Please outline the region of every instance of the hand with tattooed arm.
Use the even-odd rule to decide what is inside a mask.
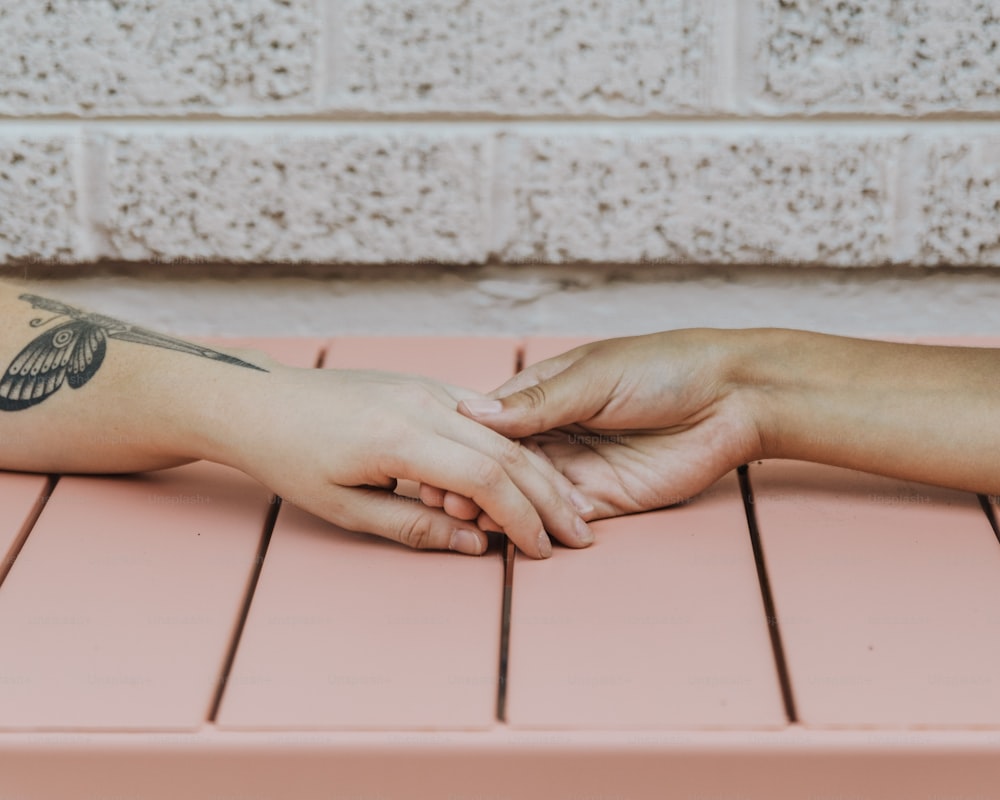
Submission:
[[[368,531],[414,546],[479,554],[486,548],[486,536],[470,519],[416,503],[401,503],[388,496],[398,478],[422,481],[465,498],[486,511],[523,552],[539,558],[552,553],[546,530],[569,546],[586,546],[593,539],[571,504],[571,488],[566,480],[535,454],[455,412],[458,401],[479,397],[473,392],[407,376],[369,371],[298,369],[282,365],[259,353],[236,355],[190,343],[40,296],[33,290],[0,283],[0,457],[0,470],[106,473],[151,470],[206,459],[235,467],[256,478],[279,495],[312,498],[305,509],[349,529]]]

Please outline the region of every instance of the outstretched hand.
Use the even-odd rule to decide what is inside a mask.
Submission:
[[[552,466],[512,441],[456,413],[457,402],[482,397],[474,392],[414,377],[374,371],[338,370],[300,370],[269,363],[270,372],[239,376],[255,381],[254,404],[235,413],[241,429],[224,437],[226,452],[213,458],[242,469],[294,504],[347,528],[375,533],[418,548],[451,549],[474,555],[485,551],[488,537],[473,522],[481,507],[523,552],[538,558],[552,553],[548,532],[569,546],[585,546],[593,537],[566,496],[572,488]],[[470,516],[460,507],[440,510],[393,494],[397,480],[429,481],[474,504],[478,511]]]
[[[589,519],[671,505],[698,493],[735,466],[757,459],[776,458],[808,461],[985,494],[1000,492],[1000,436],[994,423],[1000,416],[1000,349],[906,344],[783,329],[764,328],[741,330],[684,330],[597,342],[533,365],[491,394],[491,399],[470,398],[460,403],[458,411],[506,436],[517,437],[560,470],[595,508],[584,516]],[[420,495],[430,505],[456,506],[468,501],[425,486]],[[487,511],[477,521],[486,529],[497,527]]]
[[[458,411],[503,435],[524,440],[525,445],[551,462],[594,507],[586,516],[588,520],[672,505],[696,495],[728,471],[753,457],[760,448],[755,423],[737,395],[736,385],[728,383],[716,331],[684,330],[595,342],[530,366],[491,394],[491,399],[468,398],[459,403]],[[421,497],[434,504],[439,499],[457,505],[459,501],[425,487]],[[491,528],[488,515],[481,520]]]

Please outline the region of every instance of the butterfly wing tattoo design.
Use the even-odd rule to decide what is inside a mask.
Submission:
[[[116,339],[168,349],[264,372],[263,368],[214,350],[161,334],[109,317],[80,310],[57,301],[30,294],[22,294],[18,298],[31,303],[33,308],[46,310],[57,315],[47,320],[33,318],[31,327],[41,327],[61,317],[69,319],[49,329],[31,341],[12,361],[0,379],[0,410],[11,411],[27,408],[42,402],[66,383],[74,389],[84,386],[99,369],[105,357],[108,339]]]

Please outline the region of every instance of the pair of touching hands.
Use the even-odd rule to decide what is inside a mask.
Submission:
[[[594,541],[587,520],[672,504],[699,491],[743,457],[730,434],[740,421],[730,414],[710,363],[712,332],[683,331],[595,343],[532,366],[490,396],[416,377],[374,371],[300,369],[281,364],[260,353],[224,353],[0,283],[0,469],[55,473],[117,473],[160,469],[204,458],[240,469],[295,505],[342,526],[387,537],[414,547],[480,554],[488,548],[487,530],[503,531],[528,556],[550,556],[551,536],[569,546],[582,547]],[[419,483],[421,502],[394,493],[400,479]]]
[[[558,475],[550,480],[587,520],[669,506],[695,496],[732,468],[757,459],[782,458],[819,463],[997,497],[1000,485],[1000,348],[895,343],[783,329],[714,330],[697,328],[592,343],[530,367],[487,398],[460,398],[459,413],[517,441],[545,478],[546,465]],[[459,519],[476,520],[481,528],[510,530],[479,497],[434,482],[421,488],[421,499]],[[546,520],[553,535],[570,546],[587,543],[559,525],[569,512]],[[530,555],[541,554],[512,536]],[[546,504],[531,498],[544,513]]]
[[[337,391],[314,395],[320,403],[336,397],[339,418],[353,420],[350,428],[337,434],[335,463],[317,452],[326,469],[316,472],[316,486],[303,488],[300,453],[269,460],[264,474],[252,464],[236,464],[284,496],[312,512],[350,528],[365,530],[417,547],[481,554],[488,546],[487,529],[505,532],[526,555],[545,558],[552,553],[549,535],[570,547],[584,547],[594,540],[586,521],[669,505],[691,497],[745,459],[752,450],[753,433],[710,366],[710,336],[696,331],[682,331],[592,343],[531,366],[488,396],[425,380],[375,372],[319,371],[317,378],[338,382]],[[419,481],[421,503],[406,502],[390,493],[399,478]],[[287,402],[301,409],[303,392]]]

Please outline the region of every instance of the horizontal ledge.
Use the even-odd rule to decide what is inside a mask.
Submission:
[[[766,117],[762,116],[646,117],[641,118],[541,116],[537,117],[418,115],[328,116],[231,116],[177,117],[163,116],[80,117],[72,116],[35,117],[0,116],[0,136],[35,132],[48,134],[73,129],[90,132],[131,133],[152,129],[166,134],[247,132],[254,136],[295,133],[303,136],[358,131],[385,133],[410,127],[431,133],[493,133],[502,132],[534,134],[547,132],[580,135],[608,132],[661,134],[705,129],[716,133],[754,133],[812,131],[823,133],[836,130],[839,135],[853,131],[860,135],[881,132],[895,135],[920,132],[939,132],[960,135],[1000,131],[999,112],[993,115],[942,115],[929,117],[841,115]]]
[[[982,752],[1000,756],[1000,729],[943,728],[925,729],[884,728],[872,729],[809,729],[795,723],[779,729],[701,730],[674,729],[592,730],[515,730],[501,724],[484,731],[352,730],[223,730],[206,723],[200,730],[188,732],[0,731],[0,755],[39,749],[73,749],[81,752],[148,750],[151,746],[161,751],[185,752],[196,748],[199,752],[240,750],[251,751],[292,748],[374,752],[460,750],[470,752],[517,752],[522,750],[543,755],[570,749],[574,752],[605,750],[647,752],[726,752],[746,754],[785,751],[816,753],[825,750],[866,754],[898,752]]]
[[[804,285],[809,281],[849,281],[866,285],[890,282],[929,279],[961,280],[973,277],[993,280],[1000,267],[983,264],[931,265],[898,262],[841,266],[794,262],[751,262],[729,263],[660,260],[604,262],[586,261],[548,262],[520,260],[494,260],[462,264],[427,260],[374,262],[368,263],[296,261],[229,261],[205,258],[151,259],[125,261],[103,258],[92,261],[65,261],[28,257],[0,263],[0,280],[83,281],[105,278],[127,279],[147,283],[220,280],[285,281],[296,279],[328,281],[349,280],[365,284],[393,284],[404,278],[411,285],[432,286],[443,282],[504,280],[509,281],[556,281],[566,288],[589,289],[613,283],[704,283],[712,280],[768,286],[785,286],[792,277]]]

